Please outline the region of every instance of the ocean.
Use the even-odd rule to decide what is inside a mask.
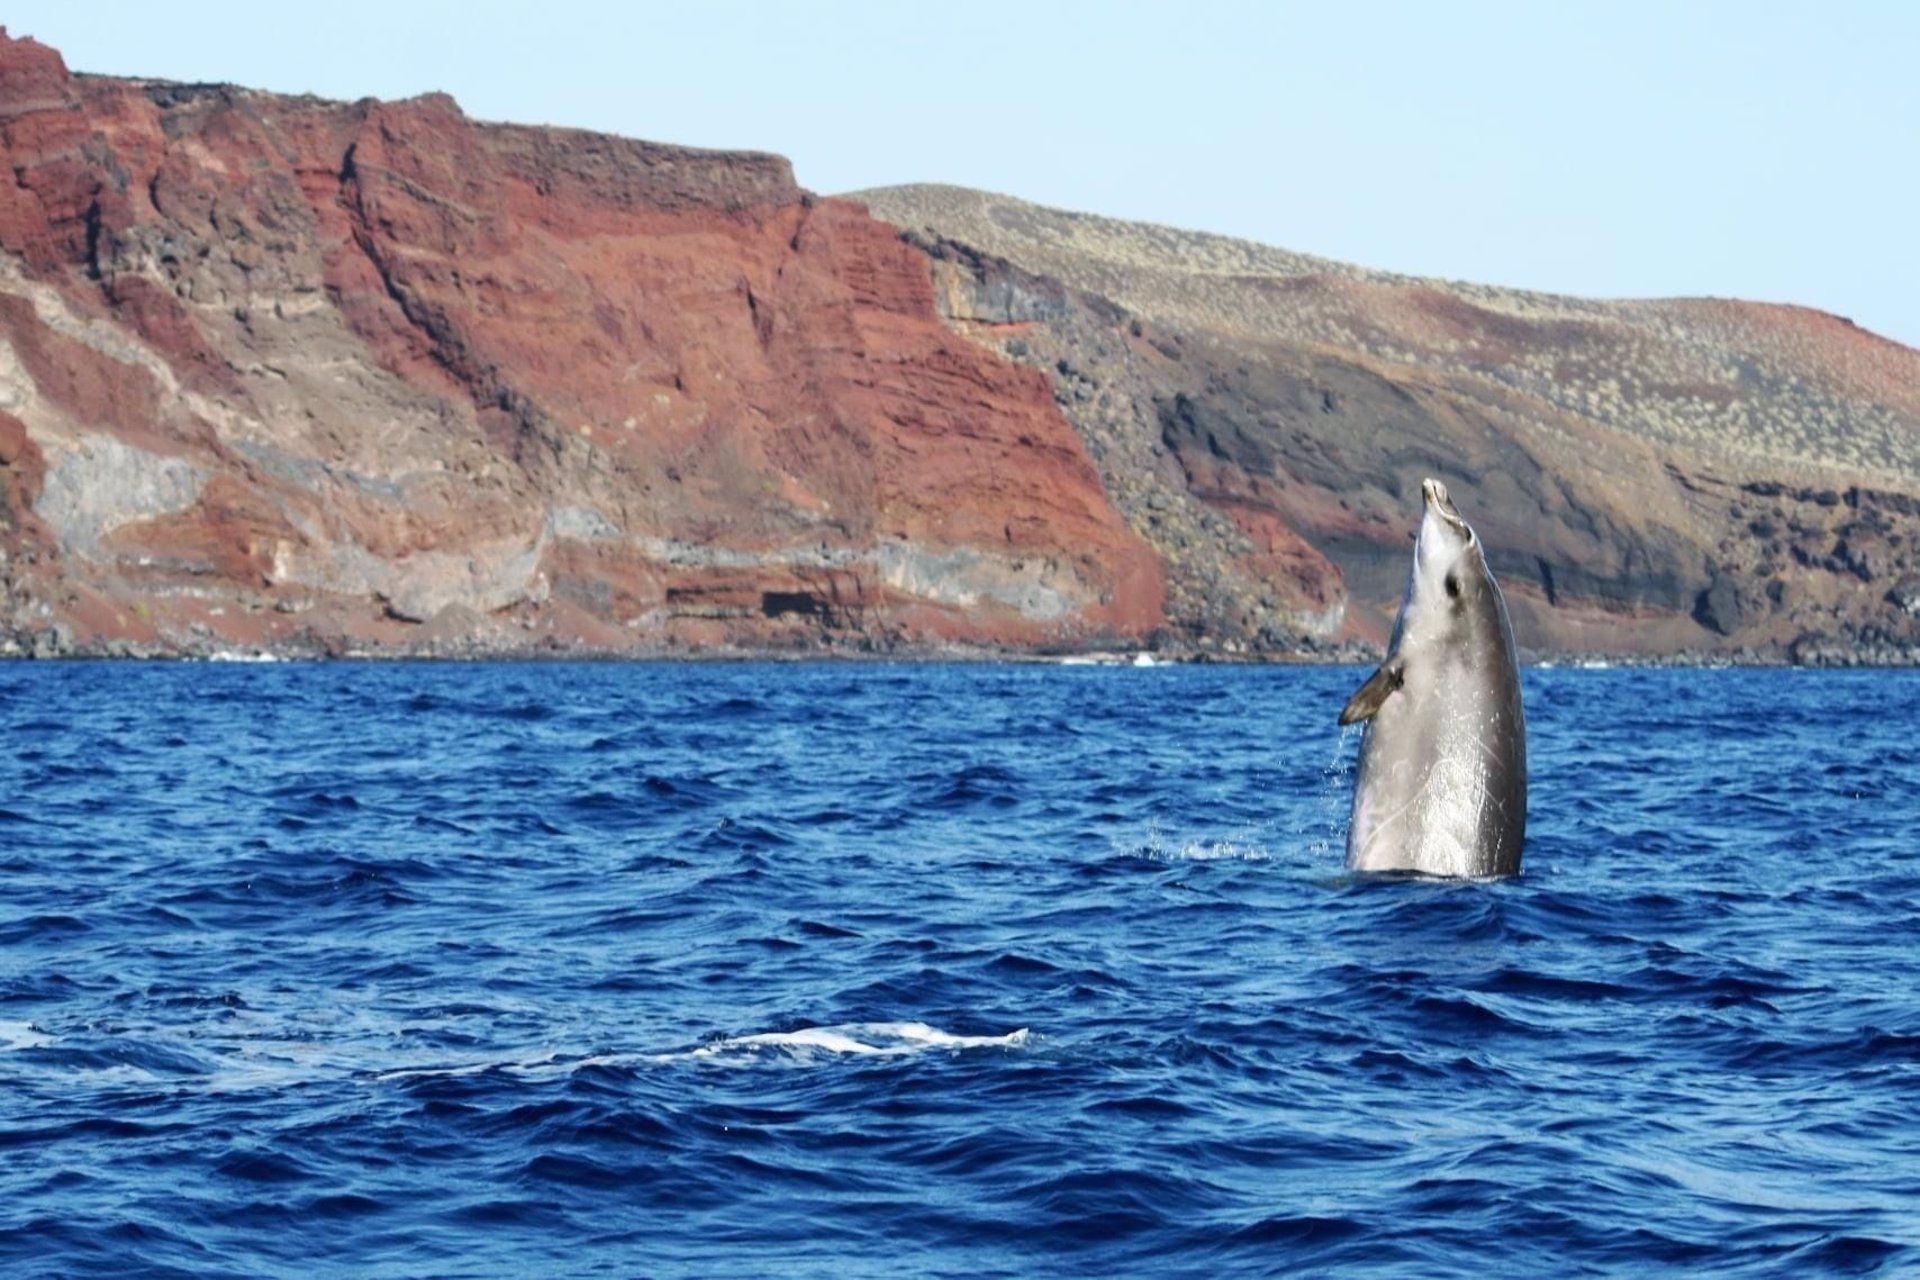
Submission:
[[[1528,670],[1532,807],[1524,874],[1500,883],[1352,877],[1341,866],[1356,731],[1334,724],[1360,668],[846,664],[477,665],[9,663],[0,680],[0,1271],[17,1276],[701,1276],[1264,1275],[1901,1274],[1920,1268],[1920,672]]]

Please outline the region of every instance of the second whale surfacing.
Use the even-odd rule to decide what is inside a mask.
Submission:
[[[1423,481],[1424,512],[1408,586],[1384,662],[1340,712],[1341,725],[1365,721],[1348,836],[1347,866],[1354,871],[1408,871],[1438,876],[1489,877],[1518,873],[1525,833],[1527,797],[1525,728],[1513,637],[1504,598],[1486,563],[1483,546],[1438,480]]]

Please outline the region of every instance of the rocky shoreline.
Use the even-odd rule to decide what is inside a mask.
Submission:
[[[1078,650],[1008,649],[960,644],[877,644],[860,640],[842,644],[829,637],[812,644],[752,647],[721,646],[602,649],[554,638],[518,646],[487,646],[462,637],[409,647],[361,651],[319,638],[274,649],[236,649],[210,640],[187,645],[153,645],[112,637],[81,640],[50,630],[28,635],[0,635],[0,661],[267,662],[633,662],[638,663],[769,662],[936,663],[1133,666],[1215,665],[1221,666],[1372,665],[1383,656],[1378,646],[1359,640],[1237,653],[1171,645],[1130,650]],[[1920,646],[1840,647],[1811,640],[1775,650],[1696,651],[1661,654],[1592,652],[1523,656],[1521,665],[1544,669],[1920,668]]]

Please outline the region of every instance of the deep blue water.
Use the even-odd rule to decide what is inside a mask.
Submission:
[[[1351,755],[1333,718],[1364,673],[1353,669],[854,666],[13,665],[0,674],[0,1264],[8,1274],[706,1275],[1267,1274],[1298,1269],[1389,1275],[1915,1272],[1920,1254],[1920,674],[1530,671],[1533,819],[1524,876],[1500,884],[1352,879],[1340,869]]]

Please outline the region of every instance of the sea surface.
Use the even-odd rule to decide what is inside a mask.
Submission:
[[[1915,1274],[1920,1246],[1920,673],[1529,670],[1533,822],[1523,876],[1499,883],[1355,878],[1341,868],[1356,733],[1334,725],[1360,669],[889,665],[11,665],[0,678],[0,1272],[15,1276],[713,1276],[1248,1275]]]

